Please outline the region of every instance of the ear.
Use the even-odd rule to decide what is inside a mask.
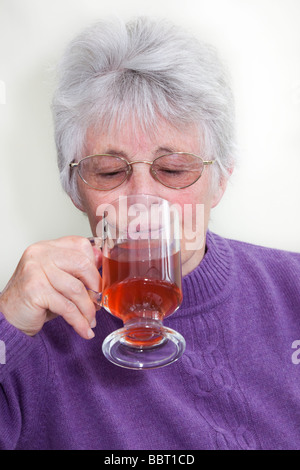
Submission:
[[[233,167],[228,170],[228,175],[224,176],[224,175],[221,176],[213,195],[211,208],[213,208],[217,206],[222,198],[225,192],[227,185],[229,179],[233,172],[234,168],[235,167]]]

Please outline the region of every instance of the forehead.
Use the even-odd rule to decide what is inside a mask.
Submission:
[[[130,122],[119,128],[113,127],[108,131],[104,131],[98,128],[90,128],[87,133],[85,144],[87,154],[91,155],[97,153],[105,153],[112,149],[121,151],[130,155],[145,153],[155,154],[160,149],[164,149],[170,151],[183,151],[195,153],[199,153],[201,149],[199,130],[195,124],[184,125],[176,127],[161,119],[155,128],[146,132],[138,126],[134,127]]]

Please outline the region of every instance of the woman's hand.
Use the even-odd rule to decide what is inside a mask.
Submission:
[[[101,264],[101,252],[93,249],[88,239],[82,237],[72,236],[50,241],[43,241],[32,245],[26,249],[11,279],[0,296],[0,310],[10,323],[26,334],[32,336],[38,333],[46,322],[58,316],[62,316],[82,338],[89,339],[95,336],[91,328],[96,326],[95,319],[96,307],[90,298],[86,288],[87,287],[96,291],[100,290],[101,279],[98,269]]]

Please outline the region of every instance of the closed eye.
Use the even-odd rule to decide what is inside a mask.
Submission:
[[[174,175],[174,176],[178,175],[182,175],[185,171],[186,170],[176,170],[166,169],[162,169],[158,171],[163,172],[169,175]]]
[[[117,169],[110,171],[103,171],[99,170],[95,172],[96,177],[97,176],[104,177],[112,177],[120,174],[126,172],[126,169],[122,168],[118,169]]]
[[[170,168],[158,167],[160,168],[155,168],[155,171],[158,172],[162,172],[168,174],[172,174],[176,175],[181,174],[187,171],[188,170],[182,169]]]

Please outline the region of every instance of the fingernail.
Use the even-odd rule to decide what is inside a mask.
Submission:
[[[88,338],[91,339],[95,337],[95,335],[93,331],[91,330],[93,329],[88,329],[87,334]]]
[[[96,319],[94,318],[90,324],[91,328],[95,328],[96,326]]]

